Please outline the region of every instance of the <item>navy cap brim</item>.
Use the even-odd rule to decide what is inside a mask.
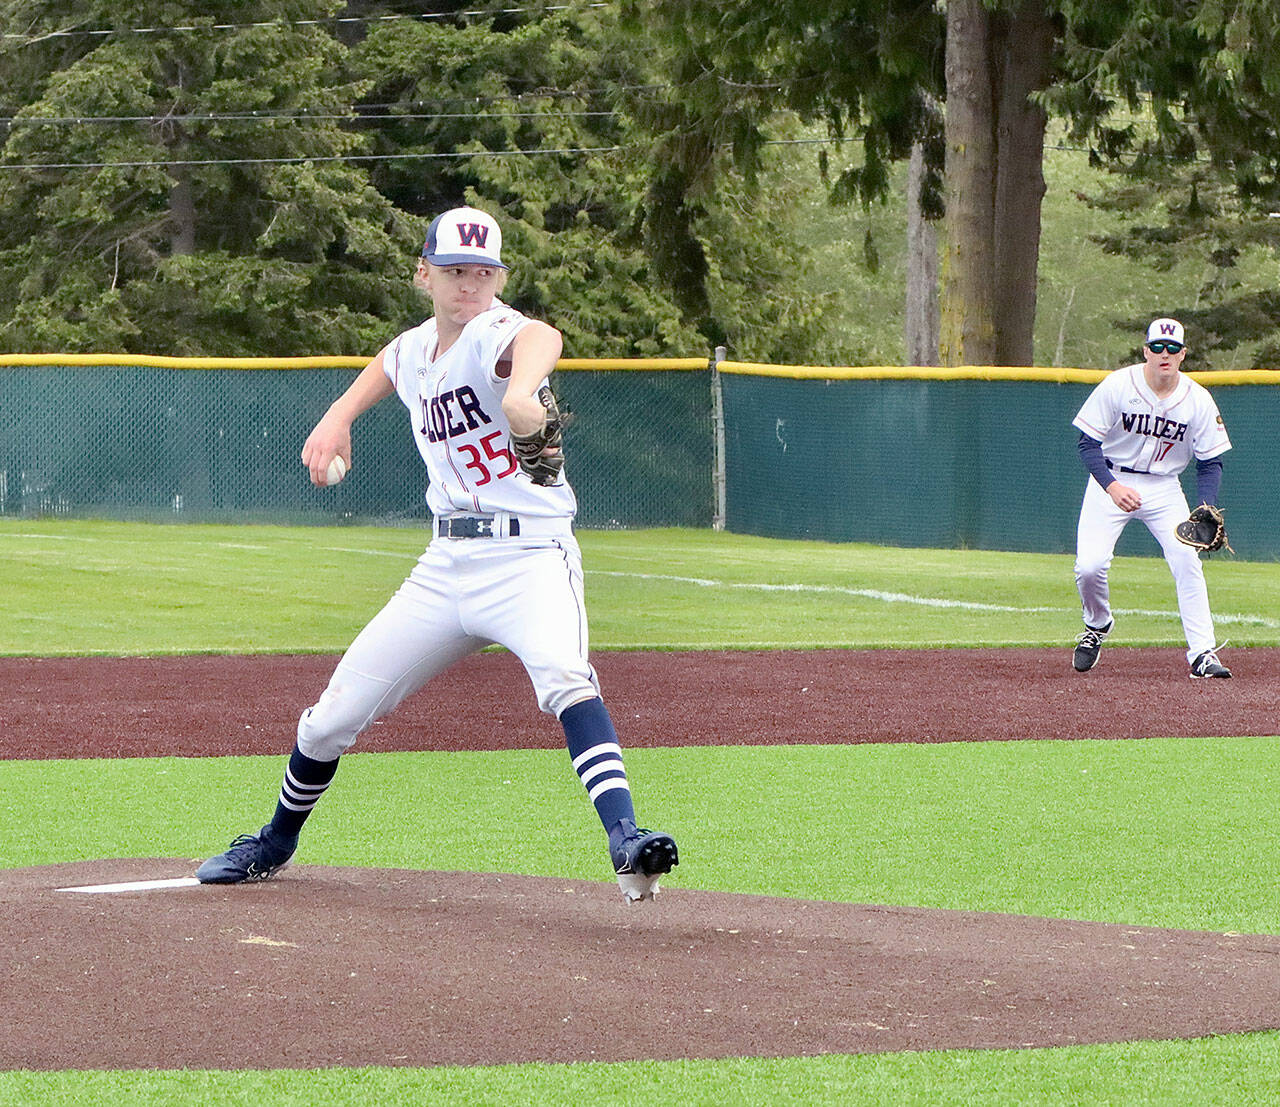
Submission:
[[[474,254],[435,255],[431,256],[424,252],[422,257],[431,264],[440,267],[445,267],[461,265],[478,265],[507,270],[509,266],[502,262],[489,258],[480,257]]]

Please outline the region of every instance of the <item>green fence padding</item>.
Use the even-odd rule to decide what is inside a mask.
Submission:
[[[353,451],[354,470],[346,482],[332,489],[314,489],[298,457],[306,434],[355,374],[352,370],[265,371],[215,370],[186,371],[137,367],[17,368],[0,371],[0,513],[11,515],[84,515],[146,520],[302,522],[362,518],[425,518],[425,474],[403,425],[406,415],[384,405],[363,417]]]
[[[1070,424],[1093,384],[1020,381],[862,379],[830,380],[727,374],[722,377],[726,432],[726,525],[731,532],[917,547],[965,547],[1062,553],[1074,551],[1076,523],[1087,477],[1076,452],[1078,434]],[[1271,430],[1280,394],[1273,385],[1224,387],[1213,390],[1235,447],[1226,455],[1221,503],[1227,508],[1229,533],[1239,556],[1256,560],[1280,556],[1280,518]],[[1160,549],[1142,524],[1134,522],[1122,536],[1117,553],[1158,557]],[[1195,497],[1194,465],[1182,478],[1189,500]]]
[[[173,521],[392,522],[429,519],[425,504],[426,473],[408,430],[408,412],[392,397],[360,417],[353,430],[353,470],[340,486],[314,489],[298,457],[306,434],[357,374],[357,369],[181,369],[137,366],[19,366],[0,369],[0,516],[66,515]],[[570,460],[566,468],[581,500],[580,523],[587,527],[710,526],[712,507],[712,458],[708,372],[557,373],[556,387],[579,416],[566,435]]]
[[[552,384],[562,405],[573,413],[573,421],[565,432],[566,472],[579,500],[578,525],[590,528],[671,526],[710,527],[713,517],[713,441],[710,372],[702,371],[579,371],[555,373]]]
[[[1093,386],[1096,373],[1001,370],[990,380],[980,374],[833,372],[833,378],[742,371],[722,373],[726,527],[740,533],[903,546],[1071,552],[1085,481],[1071,421]],[[0,364],[0,516],[66,515],[173,521],[410,522],[426,520],[424,474],[399,403],[388,398],[355,425],[353,473],[334,489],[313,489],[298,459],[304,436],[359,370],[352,366],[175,368],[171,365],[55,365]],[[554,374],[555,390],[576,419],[566,432],[567,472],[579,496],[581,527],[712,526],[716,510],[712,375],[695,358],[684,365],[569,363]],[[1280,505],[1271,435],[1280,392],[1269,377],[1236,374],[1220,387],[1206,374],[1235,446],[1226,456],[1222,501],[1237,556],[1256,560],[1280,557]],[[1120,540],[1119,554],[1160,555],[1142,524],[1133,524]],[[1194,466],[1183,477],[1189,500],[1195,497]]]

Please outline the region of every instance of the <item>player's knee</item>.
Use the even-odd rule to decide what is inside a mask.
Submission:
[[[599,682],[594,679],[594,674],[589,669],[581,673],[560,673],[557,680],[541,680],[535,675],[534,680],[539,708],[544,712],[558,718],[564,710],[580,702],[600,696]]]
[[[317,760],[332,760],[342,755],[354,744],[358,736],[368,725],[369,717],[367,709],[353,697],[330,688],[325,691],[318,702],[304,711],[299,718],[297,740],[299,750],[307,756]]]
[[[1179,577],[1186,577],[1203,579],[1203,566],[1198,553],[1191,548],[1179,544],[1175,547],[1171,547],[1165,551],[1166,560],[1174,574]]]
[[[334,729],[333,720],[317,713],[317,704],[303,712],[299,720],[297,732],[297,745],[299,750],[308,757],[322,761],[334,760],[346,752],[355,742],[358,732],[347,728]]]
[[[558,718],[563,711],[577,703],[581,702],[599,695],[598,691],[590,685],[583,685],[570,689],[566,688],[542,691],[538,695],[538,705],[541,711]]]
[[[396,682],[366,674],[347,664],[345,659],[339,665],[318,702],[302,714],[298,727],[298,747],[309,756],[322,760],[338,757],[354,744],[358,736],[378,718],[394,709],[417,684],[409,679]]]
[[[1081,557],[1076,560],[1074,571],[1077,582],[1089,580],[1101,580],[1106,578],[1110,559],[1096,559]]]

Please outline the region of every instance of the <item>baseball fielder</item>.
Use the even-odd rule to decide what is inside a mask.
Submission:
[[[319,701],[302,713],[274,816],[257,834],[240,835],[226,852],[203,863],[195,874],[205,884],[267,880],[292,858],[304,822],[334,777],[339,759],[361,732],[454,662],[490,643],[499,643],[520,657],[543,710],[558,717],[572,762],[607,832],[613,868],[627,902],[654,898],[661,877],[679,862],[671,835],[638,828],[619,743],[590,663],[580,550],[573,533],[576,497],[561,471],[560,419],[546,382],[563,348],[560,332],[517,311],[497,299],[507,276],[497,221],[478,209],[463,207],[448,211],[431,222],[414,281],[432,300],[433,316],[383,348],[311,431],[301,453],[314,484],[322,485],[335,456],[351,465],[351,424],[363,412],[394,392],[408,409],[414,439],[426,467],[434,537],[403,585],[349,646]]]
[[[1207,389],[1180,372],[1186,353],[1184,325],[1172,318],[1157,318],[1147,328],[1143,362],[1114,371],[1095,388],[1075,418],[1081,458],[1090,475],[1079,516],[1075,573],[1085,626],[1073,653],[1074,669],[1084,672],[1095,667],[1103,640],[1113,628],[1107,574],[1120,533],[1131,519],[1141,519],[1159,543],[1174,578],[1192,678],[1232,676],[1219,660],[1204,575],[1198,553],[1177,540],[1174,529],[1189,513],[1178,475],[1195,459],[1199,502],[1216,505],[1222,471],[1221,456],[1231,445],[1216,405]]]

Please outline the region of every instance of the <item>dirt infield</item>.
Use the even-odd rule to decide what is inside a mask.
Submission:
[[[106,860],[0,872],[0,932],[5,1000],[0,1006],[0,1069],[284,1068],[766,1056],[1051,1045],[1189,1036],[1280,1028],[1280,937],[1213,934],[988,914],[774,899],[670,886],[656,904],[626,908],[613,884],[518,876],[298,867],[261,886],[176,888],[106,894],[59,891],[70,886],[190,876],[197,859]],[[1189,681],[1181,651],[1108,649],[1097,671],[1074,674],[1066,650],[599,654],[595,661],[626,746],[1273,734],[1280,695],[1280,650],[1232,650],[1233,681]],[[0,660],[0,759],[268,753],[285,756],[299,714],[324,688],[334,657],[205,657],[148,659]],[[528,685],[509,654],[484,654],[455,667],[361,739],[362,750],[558,748],[560,728],[509,689]]]
[[[1099,666],[1085,675],[1072,671],[1069,649],[998,650],[600,653],[594,659],[618,730],[627,746],[1222,736],[1280,732],[1280,649],[1238,650],[1226,654],[1234,679],[1191,681],[1182,650],[1106,648]],[[320,695],[336,661],[331,655],[233,657],[209,656],[127,659],[0,659],[0,686],[11,691],[0,700],[0,759],[288,753],[299,713]],[[360,738],[359,750],[440,750],[560,747],[564,738],[554,720],[539,713],[518,662],[508,653],[485,653],[456,665]]]
[[[9,964],[0,1038],[0,1069],[295,1068],[784,1056],[922,1049],[1048,1046],[1235,1032],[1275,1026],[1280,1005],[1280,937],[1222,935],[962,912],[850,905],[674,889],[652,904],[626,908],[614,888],[600,883],[497,875],[299,867],[266,884],[107,894],[59,891],[66,886],[190,874],[189,863],[115,860],[0,873],[0,934]]]

